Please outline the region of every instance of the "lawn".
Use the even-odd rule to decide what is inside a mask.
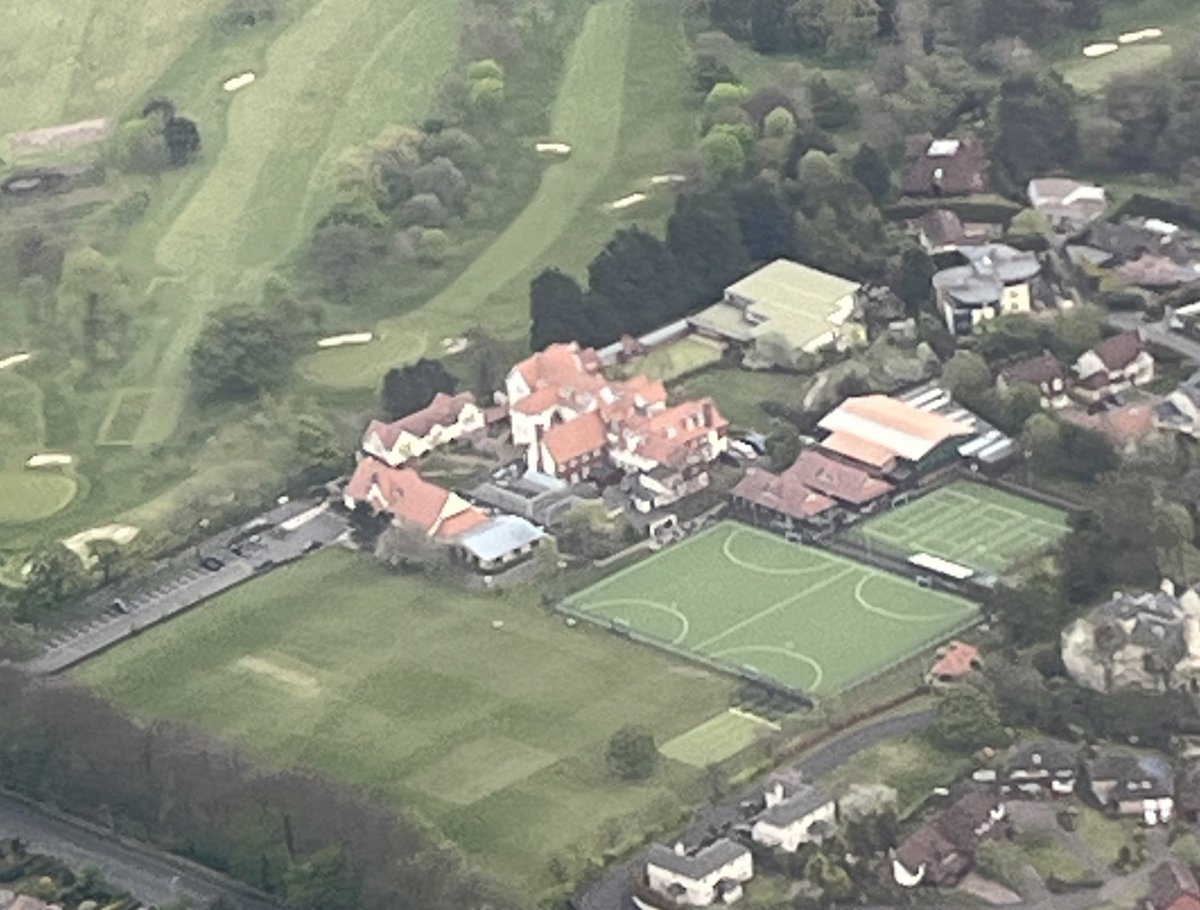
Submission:
[[[778,729],[776,725],[766,720],[736,709],[729,709],[661,745],[659,750],[668,757],[692,766],[701,768],[716,764],[729,758]]]
[[[724,415],[736,429],[767,432],[776,420],[762,409],[765,402],[777,402],[800,411],[805,395],[814,381],[811,376],[745,370],[737,368],[714,368],[689,376],[679,383],[675,390],[681,397],[695,397],[710,396],[715,400]]]
[[[715,364],[721,360],[723,351],[720,345],[707,339],[695,336],[688,336],[670,344],[660,347],[621,366],[617,372],[624,376],[643,375],[666,382]]]
[[[933,491],[906,505],[897,506],[862,523],[849,532],[856,538],[908,556],[925,552],[981,571],[1002,574],[1023,561],[1051,547],[1068,532],[1067,515],[1062,511],[997,489],[966,481],[957,481]]]
[[[970,759],[960,754],[944,751],[932,743],[929,737],[921,733],[914,733],[902,739],[890,739],[856,754],[853,758],[822,779],[822,784],[838,795],[851,785],[883,783],[897,790],[902,815],[930,795],[934,787],[947,786],[967,772],[971,765]]]
[[[530,899],[552,886],[546,867],[549,857],[578,850],[581,856],[599,855],[599,829],[616,826],[630,839],[652,825],[674,820],[654,813],[683,811],[701,772],[669,761],[646,784],[624,785],[610,776],[602,760],[607,739],[623,724],[643,724],[667,741],[724,710],[733,692],[731,680],[625,644],[587,625],[572,629],[537,606],[534,590],[500,596],[443,587],[423,577],[390,575],[366,556],[328,550],[246,585],[83,665],[76,675],[147,722],[165,718],[188,722],[246,746],[273,764],[304,766],[373,792],[421,816]]]
[[[39,520],[54,514],[67,506],[75,496],[76,482],[72,478],[47,469],[26,469],[0,472],[0,524],[20,524]]]
[[[920,587],[910,581],[814,548],[804,547],[734,522],[724,522],[626,569],[564,600],[564,609],[601,622],[621,625],[667,648],[738,673],[750,672],[817,696],[840,692],[940,641],[976,620],[976,606],[958,597]]]
[[[568,56],[565,75],[550,116],[549,137],[572,145],[570,158],[548,163],[536,195],[514,220],[445,289],[411,312],[381,321],[376,330],[384,338],[361,357],[314,355],[342,365],[342,370],[306,367],[306,373],[341,386],[376,386],[386,368],[411,360],[415,352],[409,340],[416,334],[435,340],[477,328],[504,338],[524,338],[528,330],[528,284],[541,269],[553,265],[580,275],[618,227],[633,224],[652,229],[664,221],[673,197],[667,189],[652,190],[650,200],[621,214],[605,212],[604,204],[646,186],[649,177],[671,170],[694,136],[695,125],[687,109],[689,53],[678,6],[666,0],[600,0],[589,7],[584,25]]]

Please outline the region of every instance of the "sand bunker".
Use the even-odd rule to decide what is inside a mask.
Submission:
[[[535,144],[535,148],[538,153],[559,156],[567,156],[571,154],[572,148],[569,144],[557,142],[539,142]]]
[[[35,455],[29,458],[26,463],[26,467],[33,468],[57,466],[65,466],[73,463],[73,458],[70,454],[50,453],[44,453]]]
[[[32,358],[32,354],[28,353],[19,353],[0,359],[0,370],[10,368],[26,362]]]
[[[635,192],[608,204],[607,209],[610,211],[618,211],[639,204],[647,199],[646,193]]]
[[[320,694],[321,687],[317,679],[305,673],[286,668],[266,659],[250,656],[246,656],[237,661],[238,666],[281,683],[302,697],[314,697]]]
[[[1121,34],[1117,39],[1120,44],[1127,44],[1156,39],[1163,37],[1163,30],[1159,28],[1148,28],[1137,31],[1129,32]]]
[[[453,337],[443,338],[441,343],[445,353],[451,355],[460,353],[468,348],[470,341],[465,337]]]
[[[376,338],[373,332],[359,332],[327,337],[319,340],[317,343],[319,348],[333,348],[348,345],[359,345],[368,343]]]
[[[62,541],[66,547],[76,553],[86,565],[90,565],[94,558],[90,552],[90,544],[103,540],[109,540],[123,546],[127,545],[137,537],[140,529],[127,525],[111,524],[78,533]]]
[[[669,185],[677,185],[688,181],[686,175],[675,173],[669,174],[655,175],[650,178],[651,184],[656,186]]]
[[[50,151],[59,152],[95,143],[107,138],[112,133],[113,124],[109,118],[95,118],[62,125],[42,128],[12,135],[10,140],[14,153],[19,155]]]
[[[226,80],[223,84],[223,89],[227,92],[235,92],[253,83],[256,79],[256,75],[252,72],[246,72]]]
[[[1104,56],[1115,52],[1120,49],[1118,43],[1106,42],[1090,44],[1083,49],[1084,57],[1093,58]]]

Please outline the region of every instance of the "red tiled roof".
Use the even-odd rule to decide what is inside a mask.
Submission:
[[[939,658],[930,670],[935,676],[955,678],[965,675],[974,669],[979,660],[979,652],[977,648],[968,644],[955,640],[938,651]]]
[[[895,466],[896,454],[886,447],[846,432],[835,432],[821,442],[821,447],[827,450],[884,471],[890,470]]]
[[[873,477],[864,470],[836,460],[813,449],[808,449],[801,453],[796,462],[784,474],[807,487],[840,501],[863,506],[893,490],[891,484]]]
[[[750,467],[746,474],[733,490],[731,495],[762,507],[794,518],[807,519],[837,506],[834,500],[807,487],[788,474],[776,475],[758,467]]]
[[[461,508],[454,508],[451,492],[420,477],[416,470],[406,467],[392,468],[370,457],[361,459],[345,489],[345,494],[358,501],[367,503],[377,512],[387,512],[402,523],[415,526],[429,533],[445,534],[445,527],[454,521],[458,534],[468,529],[486,518],[486,514],[461,500]]]
[[[531,415],[542,413],[555,405],[559,400],[559,388],[546,386],[536,390],[512,404],[511,410]]]
[[[1121,370],[1130,365],[1144,349],[1142,341],[1136,329],[1115,335],[1100,342],[1092,350],[1109,371]]]
[[[366,435],[376,434],[385,447],[391,449],[403,431],[421,439],[437,426],[449,426],[455,423],[466,406],[475,402],[474,397],[469,391],[453,396],[442,393],[437,393],[430,404],[425,408],[391,423],[375,420],[371,421],[366,430]]]
[[[516,366],[528,386],[533,389],[548,385],[556,386],[571,385],[579,381],[581,377],[598,376],[601,364],[598,354],[591,348],[581,349],[577,342],[552,344],[542,351],[534,354]]]
[[[603,420],[597,412],[589,412],[566,422],[550,427],[544,435],[543,442],[556,464],[563,465],[583,456],[601,451],[607,447],[607,431]]]
[[[717,409],[711,398],[705,398],[681,403],[646,416],[632,416],[623,423],[631,433],[641,438],[635,449],[638,454],[659,464],[680,467],[686,461],[694,444],[706,438],[712,430],[720,431],[727,427],[727,422]]]

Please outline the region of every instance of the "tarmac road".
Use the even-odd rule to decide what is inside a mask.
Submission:
[[[268,525],[258,533],[258,542],[241,544],[241,556],[229,549],[235,539],[246,534],[247,523],[209,538],[169,561],[150,577],[140,578],[89,595],[88,602],[95,605],[96,615],[82,624],[59,632],[50,642],[45,652],[25,665],[31,672],[43,675],[59,673],[141,631],[178,614],[261,573],[306,555],[313,549],[332,542],[350,527],[346,519],[317,500],[300,500],[272,509],[255,520]],[[201,558],[216,557],[224,564],[213,572],[200,566]],[[287,531],[280,524],[308,512],[310,519]],[[118,598],[125,607],[124,614],[112,605]]]
[[[63,861],[75,869],[89,864],[100,868],[106,880],[131,894],[147,905],[161,905],[181,896],[191,897],[199,907],[221,897],[228,905],[245,910],[279,910],[278,905],[246,887],[211,870],[146,846],[118,838],[112,834],[70,817],[47,813],[21,800],[0,792],[0,838],[18,838],[34,852],[47,854]]]
[[[928,727],[933,719],[932,709],[886,718],[856,728],[815,749],[796,762],[775,770],[771,776],[793,776],[799,773],[806,782],[816,781],[863,751],[891,738],[902,736]],[[645,860],[641,851],[630,861],[605,871],[604,877],[571,899],[576,910],[634,910],[630,885],[633,874]],[[723,826],[745,821],[738,804],[746,800],[761,797],[764,786],[761,781],[753,787],[718,804],[701,811],[689,826],[674,839],[694,843],[712,835]]]

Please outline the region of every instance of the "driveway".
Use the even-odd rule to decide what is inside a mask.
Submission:
[[[55,856],[75,869],[88,865],[97,866],[110,883],[132,894],[144,905],[162,905],[180,896],[190,897],[196,904],[207,904],[221,897],[229,906],[249,910],[278,910],[278,906],[266,897],[213,871],[151,848],[121,839],[110,833],[69,817],[48,814],[0,792],[0,838],[19,838],[34,852]]]
[[[905,715],[890,717],[858,727],[813,750],[797,761],[776,769],[770,776],[794,777],[800,776],[806,781],[815,781],[834,770],[859,753],[891,738],[902,736],[924,729],[932,723],[933,711],[927,710]],[[571,901],[576,910],[630,910],[634,907],[630,885],[633,875],[644,862],[644,856],[640,851],[634,858],[606,871],[600,880],[575,895]],[[673,839],[695,844],[727,827],[745,820],[738,804],[761,796],[764,785],[760,782],[735,796],[699,811],[687,828]]]
[[[1144,322],[1139,312],[1112,312],[1105,318],[1109,325],[1123,331],[1140,329],[1144,337],[1156,344],[1171,348],[1196,363],[1200,365],[1200,343],[1177,332],[1171,330],[1166,320],[1152,323]]]
[[[349,527],[347,520],[318,499],[295,501],[276,508],[243,525],[212,536],[158,567],[154,574],[113,585],[89,595],[86,602],[95,612],[90,620],[55,634],[42,654],[25,665],[31,672],[43,675],[59,673],[145,629],[169,619],[206,600],[275,567],[297,559],[339,538]],[[201,566],[201,559],[216,558],[212,571]],[[240,538],[250,538],[238,544],[238,553],[231,549]]]

